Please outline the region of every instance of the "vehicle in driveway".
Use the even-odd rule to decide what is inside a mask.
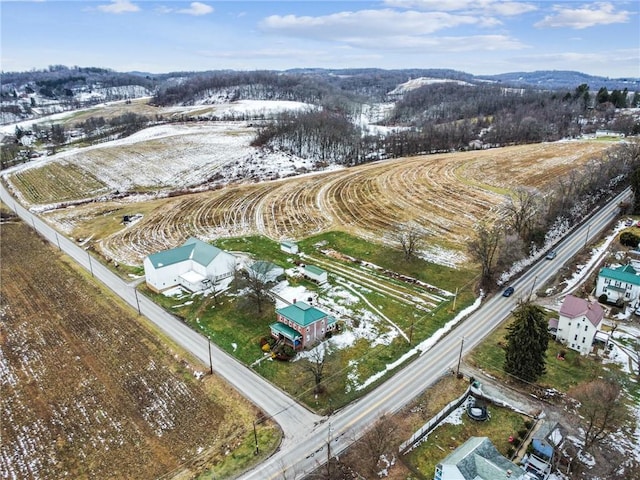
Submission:
[[[507,297],[511,296],[514,292],[514,287],[510,286],[503,291],[503,292],[502,296]]]
[[[556,257],[557,253],[555,250],[550,250],[546,256],[547,261],[548,260],[552,260]]]

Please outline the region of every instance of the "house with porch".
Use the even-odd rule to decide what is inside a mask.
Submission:
[[[521,480],[527,478],[524,470],[500,454],[496,448],[487,437],[472,437],[437,464],[435,471],[434,480],[496,480],[500,479]]]
[[[156,292],[161,292],[179,285],[192,292],[198,292],[213,287],[219,290],[225,287],[231,280],[235,271],[236,261],[235,256],[216,247],[191,236],[182,246],[148,255],[143,262],[147,287]]]
[[[636,304],[640,296],[640,276],[634,267],[630,265],[625,265],[614,268],[604,267],[600,269],[597,280],[595,294],[597,299],[602,295],[606,295],[608,303],[629,303]]]
[[[336,328],[336,320],[323,311],[304,302],[299,301],[285,307],[276,310],[277,318],[277,322],[270,325],[271,332],[271,336],[291,347],[295,350],[300,350],[321,340],[325,337],[328,332],[333,332]]]
[[[598,302],[592,302],[567,294],[561,306],[558,319],[551,319],[549,323],[557,325],[555,335],[556,340],[564,344],[568,347],[579,352],[583,355],[590,353],[595,336],[601,326],[604,315],[604,310]]]

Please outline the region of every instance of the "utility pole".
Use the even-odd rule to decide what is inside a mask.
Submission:
[[[590,222],[587,226],[587,232],[585,238],[585,242],[584,247],[586,247],[588,242],[590,227]]]
[[[214,375],[213,374],[212,358],[211,347],[211,342],[209,338],[208,340],[208,348],[210,367],[210,374]],[[254,434],[255,432],[255,423],[254,425]],[[256,450],[257,448],[257,439],[256,441]]]
[[[134,285],[133,290],[134,288],[134,293],[137,305],[138,314],[141,315],[141,312],[139,300],[137,290],[137,289]]]
[[[255,451],[254,455],[258,455],[259,453],[259,449],[257,433],[256,426],[256,422],[254,419],[253,423],[253,427],[255,444]]]
[[[534,289],[537,279],[537,274],[534,278],[531,288],[529,296],[529,300],[531,300],[532,294],[533,296]]]
[[[87,253],[89,261],[89,266],[92,277],[94,277],[94,273],[92,268],[92,264],[91,257],[90,253],[87,250]]]
[[[327,447],[327,478],[330,479],[331,477],[331,470],[330,465],[331,465],[330,461],[331,457],[331,423],[329,423],[328,426]]]
[[[456,376],[459,376],[460,372],[460,370],[461,358],[463,349],[464,341],[464,337],[461,337],[461,344],[460,349],[458,362],[457,367]]]
[[[456,304],[458,293],[458,287],[456,287],[456,290],[454,298],[452,307],[452,311],[455,311]]]

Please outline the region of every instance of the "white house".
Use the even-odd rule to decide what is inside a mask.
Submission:
[[[236,257],[231,254],[198,239],[190,237],[182,246],[152,254],[146,257],[144,261],[144,266],[146,282],[150,289],[160,292],[176,286],[181,286],[193,292],[201,291],[214,285],[218,290],[230,282],[235,270],[236,262]]]
[[[620,301],[627,303],[633,303],[637,301],[640,296],[640,276],[636,270],[630,265],[625,265],[615,268],[611,268],[605,267],[600,269],[597,280],[595,294],[598,299],[603,294],[607,296],[607,301],[613,303]]]
[[[299,250],[298,246],[295,242],[289,241],[281,241],[280,246],[281,250],[292,254],[297,254]]]
[[[559,312],[559,317],[557,320],[557,326],[556,339],[566,345],[570,348],[579,352],[583,355],[588,354],[591,350],[595,336],[601,325],[604,315],[604,311],[601,305],[596,302],[588,302],[587,300],[569,295],[567,295],[564,300]]]

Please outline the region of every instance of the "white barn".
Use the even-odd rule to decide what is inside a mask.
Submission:
[[[231,254],[191,236],[182,246],[149,255],[144,260],[145,279],[148,286],[153,291],[160,292],[177,286],[181,286],[193,292],[201,291],[214,285],[217,290],[231,281],[236,267],[236,257]]]
[[[559,317],[557,323],[556,339],[570,348],[579,352],[583,355],[590,353],[595,336],[601,326],[604,315],[604,311],[601,305],[596,302],[588,302],[587,300],[569,295],[567,295],[564,300],[559,312]]]

